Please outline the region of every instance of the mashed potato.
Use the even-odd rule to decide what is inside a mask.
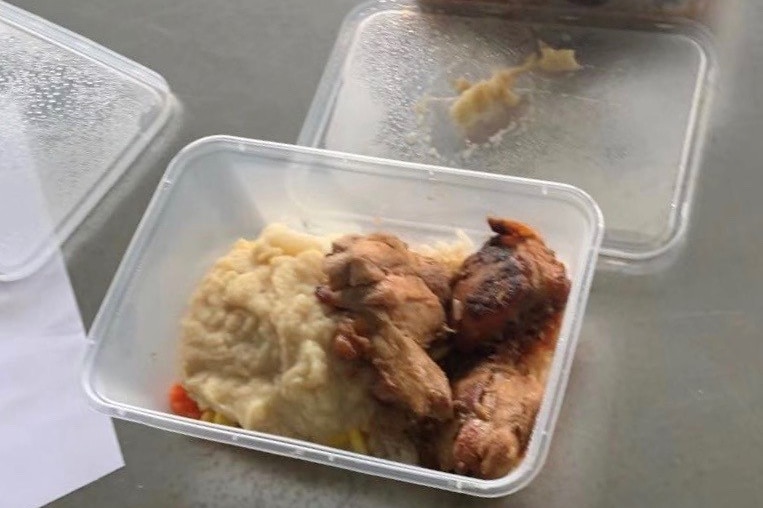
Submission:
[[[538,69],[547,73],[575,72],[581,68],[572,49],[556,49],[539,40],[539,54],[531,54],[522,65],[498,70],[489,78],[473,84],[463,77],[458,78],[454,85],[460,94],[450,108],[450,116],[458,126],[467,131],[474,128],[476,124],[491,122],[505,115],[505,110],[515,108],[522,102],[522,98],[514,89],[517,79],[525,73]]]
[[[475,249],[475,245],[467,235],[459,229],[456,233],[456,240],[452,242],[439,241],[431,245],[412,245],[410,249],[420,254],[430,257],[443,266],[447,271],[450,277],[453,277],[459,269],[464,261]]]
[[[323,259],[330,246],[329,240],[297,233],[281,225],[271,225],[254,241],[238,240],[228,254],[217,261],[196,290],[182,325],[181,345],[182,383],[202,409],[211,409],[237,422],[244,428],[328,444],[337,442],[338,437],[360,429],[367,432],[377,404],[370,394],[371,373],[366,369],[348,365],[335,358],[328,348],[335,334],[336,322],[326,314],[314,295],[315,287],[327,281],[321,267]]]

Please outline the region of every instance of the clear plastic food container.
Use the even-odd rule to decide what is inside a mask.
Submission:
[[[109,415],[184,434],[395,479],[480,496],[502,496],[525,486],[543,465],[567,382],[602,237],[603,218],[595,202],[586,193],[569,185],[497,175],[491,175],[231,137],[209,137],[190,144],[176,156],[165,173],[129,247],[90,332],[90,345],[83,376],[84,387],[96,408]],[[177,357],[179,322],[196,284],[215,260],[239,237],[256,237],[267,223],[279,222],[313,234],[386,230],[414,243],[453,240],[460,229],[478,245],[490,235],[484,219],[490,214],[514,218],[536,227],[567,267],[573,283],[546,391],[525,459],[516,470],[500,480],[480,480],[370,457],[301,441],[184,418],[168,413],[167,391],[178,378]]]
[[[617,1],[585,8],[566,1],[473,2],[434,0],[422,6],[414,1],[369,1],[347,15],[298,140],[302,145],[387,158],[570,183],[590,193],[602,208],[607,224],[601,259],[618,269],[635,270],[662,262],[680,245],[688,226],[695,180],[700,162],[714,67],[713,44],[708,31],[693,21],[668,18],[676,14],[699,17],[710,4],[706,2]],[[554,75],[528,71],[517,80],[515,90],[523,98],[503,127],[482,139],[467,141],[448,114],[458,95],[457,84],[488,79],[496,70],[519,66],[538,49],[539,41],[560,49],[573,49],[582,69]]]

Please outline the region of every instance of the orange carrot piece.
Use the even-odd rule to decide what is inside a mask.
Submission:
[[[182,416],[195,419],[200,419],[202,413],[197,403],[192,399],[190,397],[184,387],[181,384],[177,383],[170,388],[169,395],[170,408],[173,413]]]

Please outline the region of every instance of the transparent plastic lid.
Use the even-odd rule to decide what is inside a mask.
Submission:
[[[0,280],[14,280],[30,274],[66,239],[123,172],[136,155],[145,147],[169,117],[172,102],[168,86],[161,76],[90,41],[17,8],[0,1],[0,185],[18,190],[16,198],[0,201]],[[42,201],[48,212],[49,222],[30,218],[25,211],[36,201]]]
[[[668,23],[610,15],[596,16],[596,9],[561,11],[541,8],[517,10],[516,6],[439,2],[440,9],[421,7],[412,1],[366,3],[347,17],[298,141],[303,145],[388,158],[570,183],[590,193],[601,207],[608,224],[601,257],[622,265],[655,259],[676,246],[686,230],[699,155],[713,62],[706,32],[690,22]],[[469,140],[455,123],[450,110],[460,94],[456,85],[490,79],[496,71],[522,65],[544,43],[555,49],[573,49],[581,68],[575,72],[547,73],[533,70],[518,77],[513,90],[522,98],[518,106],[505,115],[505,122]]]

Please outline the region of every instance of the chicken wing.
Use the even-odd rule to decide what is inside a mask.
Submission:
[[[446,270],[434,260],[409,250],[407,244],[395,236],[383,232],[366,235],[345,235],[333,243],[332,252],[326,259],[324,269],[328,275],[330,287],[361,286],[381,281],[387,274],[410,275],[419,277],[438,298],[443,305],[447,304],[451,299],[450,279]]]
[[[518,342],[506,342],[490,357],[478,360],[457,376],[452,386],[454,399],[455,419],[440,426],[435,443],[435,465],[443,470],[488,479],[498,478],[507,475],[522,459],[531,436],[536,415],[540,407],[549,366],[552,358],[560,320],[560,314],[549,319],[527,342],[533,345],[529,349],[517,347]]]
[[[407,410],[417,419],[431,418],[440,420],[452,417],[452,404],[450,387],[444,372],[430,357],[424,349],[445,331],[445,311],[441,302],[449,296],[448,277],[444,270],[432,261],[408,251],[407,245],[391,235],[377,234],[366,236],[347,236],[335,242],[332,253],[325,258],[324,266],[329,282],[328,286],[317,288],[316,294],[321,301],[345,312],[334,341],[334,349],[337,354],[349,360],[363,358],[370,361],[378,373],[374,393],[378,399],[395,404]]]
[[[453,294],[451,327],[456,331],[456,344],[462,351],[469,351],[481,345],[493,343],[511,335],[522,335],[549,316],[564,308],[570,289],[570,282],[566,275],[564,266],[533,229],[523,224],[505,219],[488,218],[488,223],[496,235],[486,242],[480,250],[466,259],[454,280],[452,288]]]

